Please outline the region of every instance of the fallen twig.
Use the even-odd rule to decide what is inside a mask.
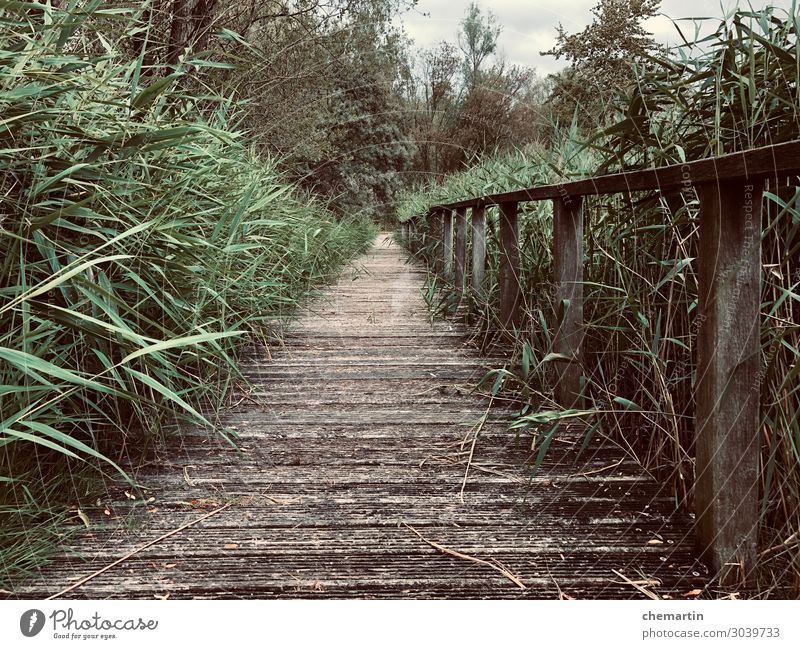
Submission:
[[[46,598],[46,600],[51,600],[56,599],[70,592],[132,557],[143,550],[192,526],[208,518],[217,514],[231,506],[231,502],[217,509],[187,523],[133,550],[122,557],[82,579],[65,589],[57,593]]]
[[[632,586],[649,598],[655,600],[660,600],[661,598],[650,590],[642,586],[641,584],[652,585],[659,585],[660,582],[650,580],[637,582],[630,579],[615,569],[612,569],[612,572],[622,579],[625,584]]]
[[[511,581],[520,588],[524,590],[528,587],[516,576],[497,562],[478,558],[448,548],[424,537],[413,527],[402,521],[402,524],[420,538],[424,542],[444,554],[476,563],[487,566],[495,570]]]
[[[759,552],[759,557],[764,556],[777,550],[784,549],[790,546],[795,539],[800,535],[800,531],[792,533],[789,537],[779,544],[771,547]]]
[[[261,497],[275,504],[281,505],[285,505],[303,501],[303,496],[299,496],[288,498],[278,498],[266,495],[262,495]]]
[[[575,600],[576,598],[565,593],[563,591],[555,578],[553,577],[548,568],[548,573],[551,579],[555,585],[557,589],[558,595],[558,600]]]
[[[525,478],[484,466],[480,463],[472,462],[471,467],[476,470],[491,474],[500,476],[514,482],[527,484],[531,481]]]
[[[568,477],[584,477],[602,472],[611,469],[618,467],[623,462],[625,458],[622,458],[617,462],[610,465],[606,466],[590,471],[579,473],[572,474]]]

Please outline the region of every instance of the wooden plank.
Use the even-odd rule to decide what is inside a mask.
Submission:
[[[733,584],[751,577],[756,558],[758,515],[759,409],[760,299],[761,252],[760,245],[762,192],[763,183],[741,181],[707,184],[701,188],[699,279],[699,329],[696,407],[696,474],[695,497],[698,541],[703,558],[723,584]]]
[[[471,215],[472,233],[472,288],[476,296],[480,297],[483,296],[483,285],[485,273],[486,243],[486,234],[485,230],[486,218],[485,207],[477,207],[472,209]]]
[[[465,284],[466,274],[467,233],[466,208],[462,208],[455,211],[455,272],[454,283],[456,288],[459,292],[463,292]]]
[[[442,225],[442,260],[443,264],[442,268],[444,277],[449,281],[452,279],[453,273],[453,214],[451,210],[447,209],[440,212],[440,218]]]
[[[569,197],[656,190],[665,191],[694,186],[713,181],[739,178],[782,177],[800,173],[800,140],[707,159],[657,168],[618,173],[565,183],[528,188],[457,201],[443,206],[434,206],[430,210],[496,205],[507,202],[522,202]]]
[[[436,210],[432,217],[428,219],[428,242],[430,253],[433,257],[430,261],[434,272],[441,274],[444,270],[443,265],[443,256],[442,252],[443,246],[443,235],[444,231],[443,220],[443,209]]]
[[[382,234],[375,246],[297,315],[284,341],[267,349],[253,345],[240,370],[253,383],[220,414],[220,423],[237,431],[238,451],[202,429],[174,426],[165,444],[140,467],[126,467],[151,503],[129,500],[126,483],[109,481],[108,492],[81,504],[92,526],[77,525],[63,552],[30,580],[3,586],[16,598],[42,599],[221,504],[230,503],[228,510],[148,548],[69,593],[76,598],[271,598],[276,597],[397,598],[558,598],[561,592],[576,598],[633,598],[643,594],[613,574],[614,568],[635,579],[639,573],[661,580],[656,593],[674,597],[705,584],[693,571],[689,517],[673,513],[668,493],[612,445],[600,446],[599,435],[579,454],[580,430],[558,430],[535,476],[530,473],[531,432],[508,435],[508,420],[514,406],[491,408],[472,456],[464,442],[487,412],[487,399],[472,392],[488,362],[464,341],[465,327],[456,320],[429,321],[420,289],[427,274]],[[454,550],[504,564],[529,587],[524,591],[488,568],[438,553],[397,521],[411,524],[425,537]],[[648,545],[657,535],[664,545]]]
[[[583,369],[582,356],[582,346],[584,333],[583,322],[583,223],[582,197],[560,198],[553,201],[553,255],[554,281],[556,289],[556,322],[553,347],[556,353],[569,357],[569,361],[559,363],[559,374],[555,390],[556,401],[564,408],[582,408],[580,381]]]
[[[518,233],[518,203],[502,203],[500,208],[499,231],[500,252],[499,269],[500,304],[500,323],[502,328],[509,331],[517,327],[519,322],[521,298],[520,275],[520,263]]]

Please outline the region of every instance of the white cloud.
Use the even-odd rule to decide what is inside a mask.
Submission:
[[[542,74],[556,71],[565,65],[553,57],[541,57],[538,53],[554,46],[557,25],[561,23],[568,32],[577,32],[592,21],[590,10],[599,0],[478,0],[479,7],[494,12],[503,28],[499,41],[500,50],[512,63],[534,67]],[[443,40],[456,42],[459,25],[471,0],[419,0],[415,9],[406,13],[402,21],[406,31],[419,47],[430,47]],[[719,0],[715,2],[700,2],[696,0],[662,0],[662,12],[674,18],[701,15],[719,17],[736,4],[736,0]],[[671,21],[662,15],[647,22],[646,26],[659,41],[673,44],[679,42],[679,37]],[[791,0],[758,1],[752,0],[751,4],[755,9],[770,4],[787,9],[791,8]],[[681,28],[688,37],[695,32],[690,23],[680,22]],[[747,6],[746,0],[742,0],[741,5]]]

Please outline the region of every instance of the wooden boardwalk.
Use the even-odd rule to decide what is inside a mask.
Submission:
[[[566,432],[555,440],[538,475],[530,477],[531,432],[516,438],[502,409],[492,409],[478,439],[461,498],[475,427],[487,411],[487,400],[470,392],[488,365],[463,342],[463,331],[448,321],[430,325],[420,291],[426,274],[383,234],[373,249],[307,309],[293,325],[283,347],[249,357],[244,370],[257,390],[224,414],[222,424],[238,430],[242,453],[202,433],[188,431],[135,474],[151,502],[127,498],[124,484],[109,484],[109,497],[85,507],[91,522],[38,577],[16,586],[13,597],[40,598],[52,595],[142,546],[222,506],[227,508],[146,548],[65,595],[85,598],[434,598],[625,598],[646,596],[642,589],[674,597],[703,584],[693,561],[688,518],[672,515],[672,500],[610,445],[593,446],[576,461],[577,437]]]

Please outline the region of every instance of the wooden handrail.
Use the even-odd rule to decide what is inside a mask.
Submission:
[[[428,214],[445,209],[450,210],[570,197],[657,190],[667,191],[700,184],[738,178],[778,177],[800,173],[800,140],[695,161],[656,168],[624,172],[557,184],[546,185],[477,197],[431,207]]]
[[[564,408],[582,407],[583,342],[583,196],[696,188],[700,202],[698,274],[699,300],[697,320],[699,324],[695,424],[696,447],[695,486],[696,531],[700,553],[720,582],[729,585],[752,579],[757,556],[760,393],[759,365],[760,351],[761,212],[765,182],[800,174],[800,140],[697,161],[482,196],[431,207],[428,212],[403,224],[403,233],[412,251],[417,253],[430,239],[443,238],[442,254],[436,264],[459,291],[465,290],[469,258],[466,253],[468,230],[472,243],[472,290],[480,297],[485,273],[485,212],[487,206],[499,206],[499,256],[500,324],[506,331],[518,328],[522,298],[518,228],[518,207],[521,202],[551,200],[553,204],[553,280],[559,312],[553,323],[553,344],[561,367],[555,390],[556,398]],[[429,230],[419,233],[419,220],[433,219]],[[472,228],[466,228],[467,209],[471,210]],[[453,222],[457,227],[454,247]]]

